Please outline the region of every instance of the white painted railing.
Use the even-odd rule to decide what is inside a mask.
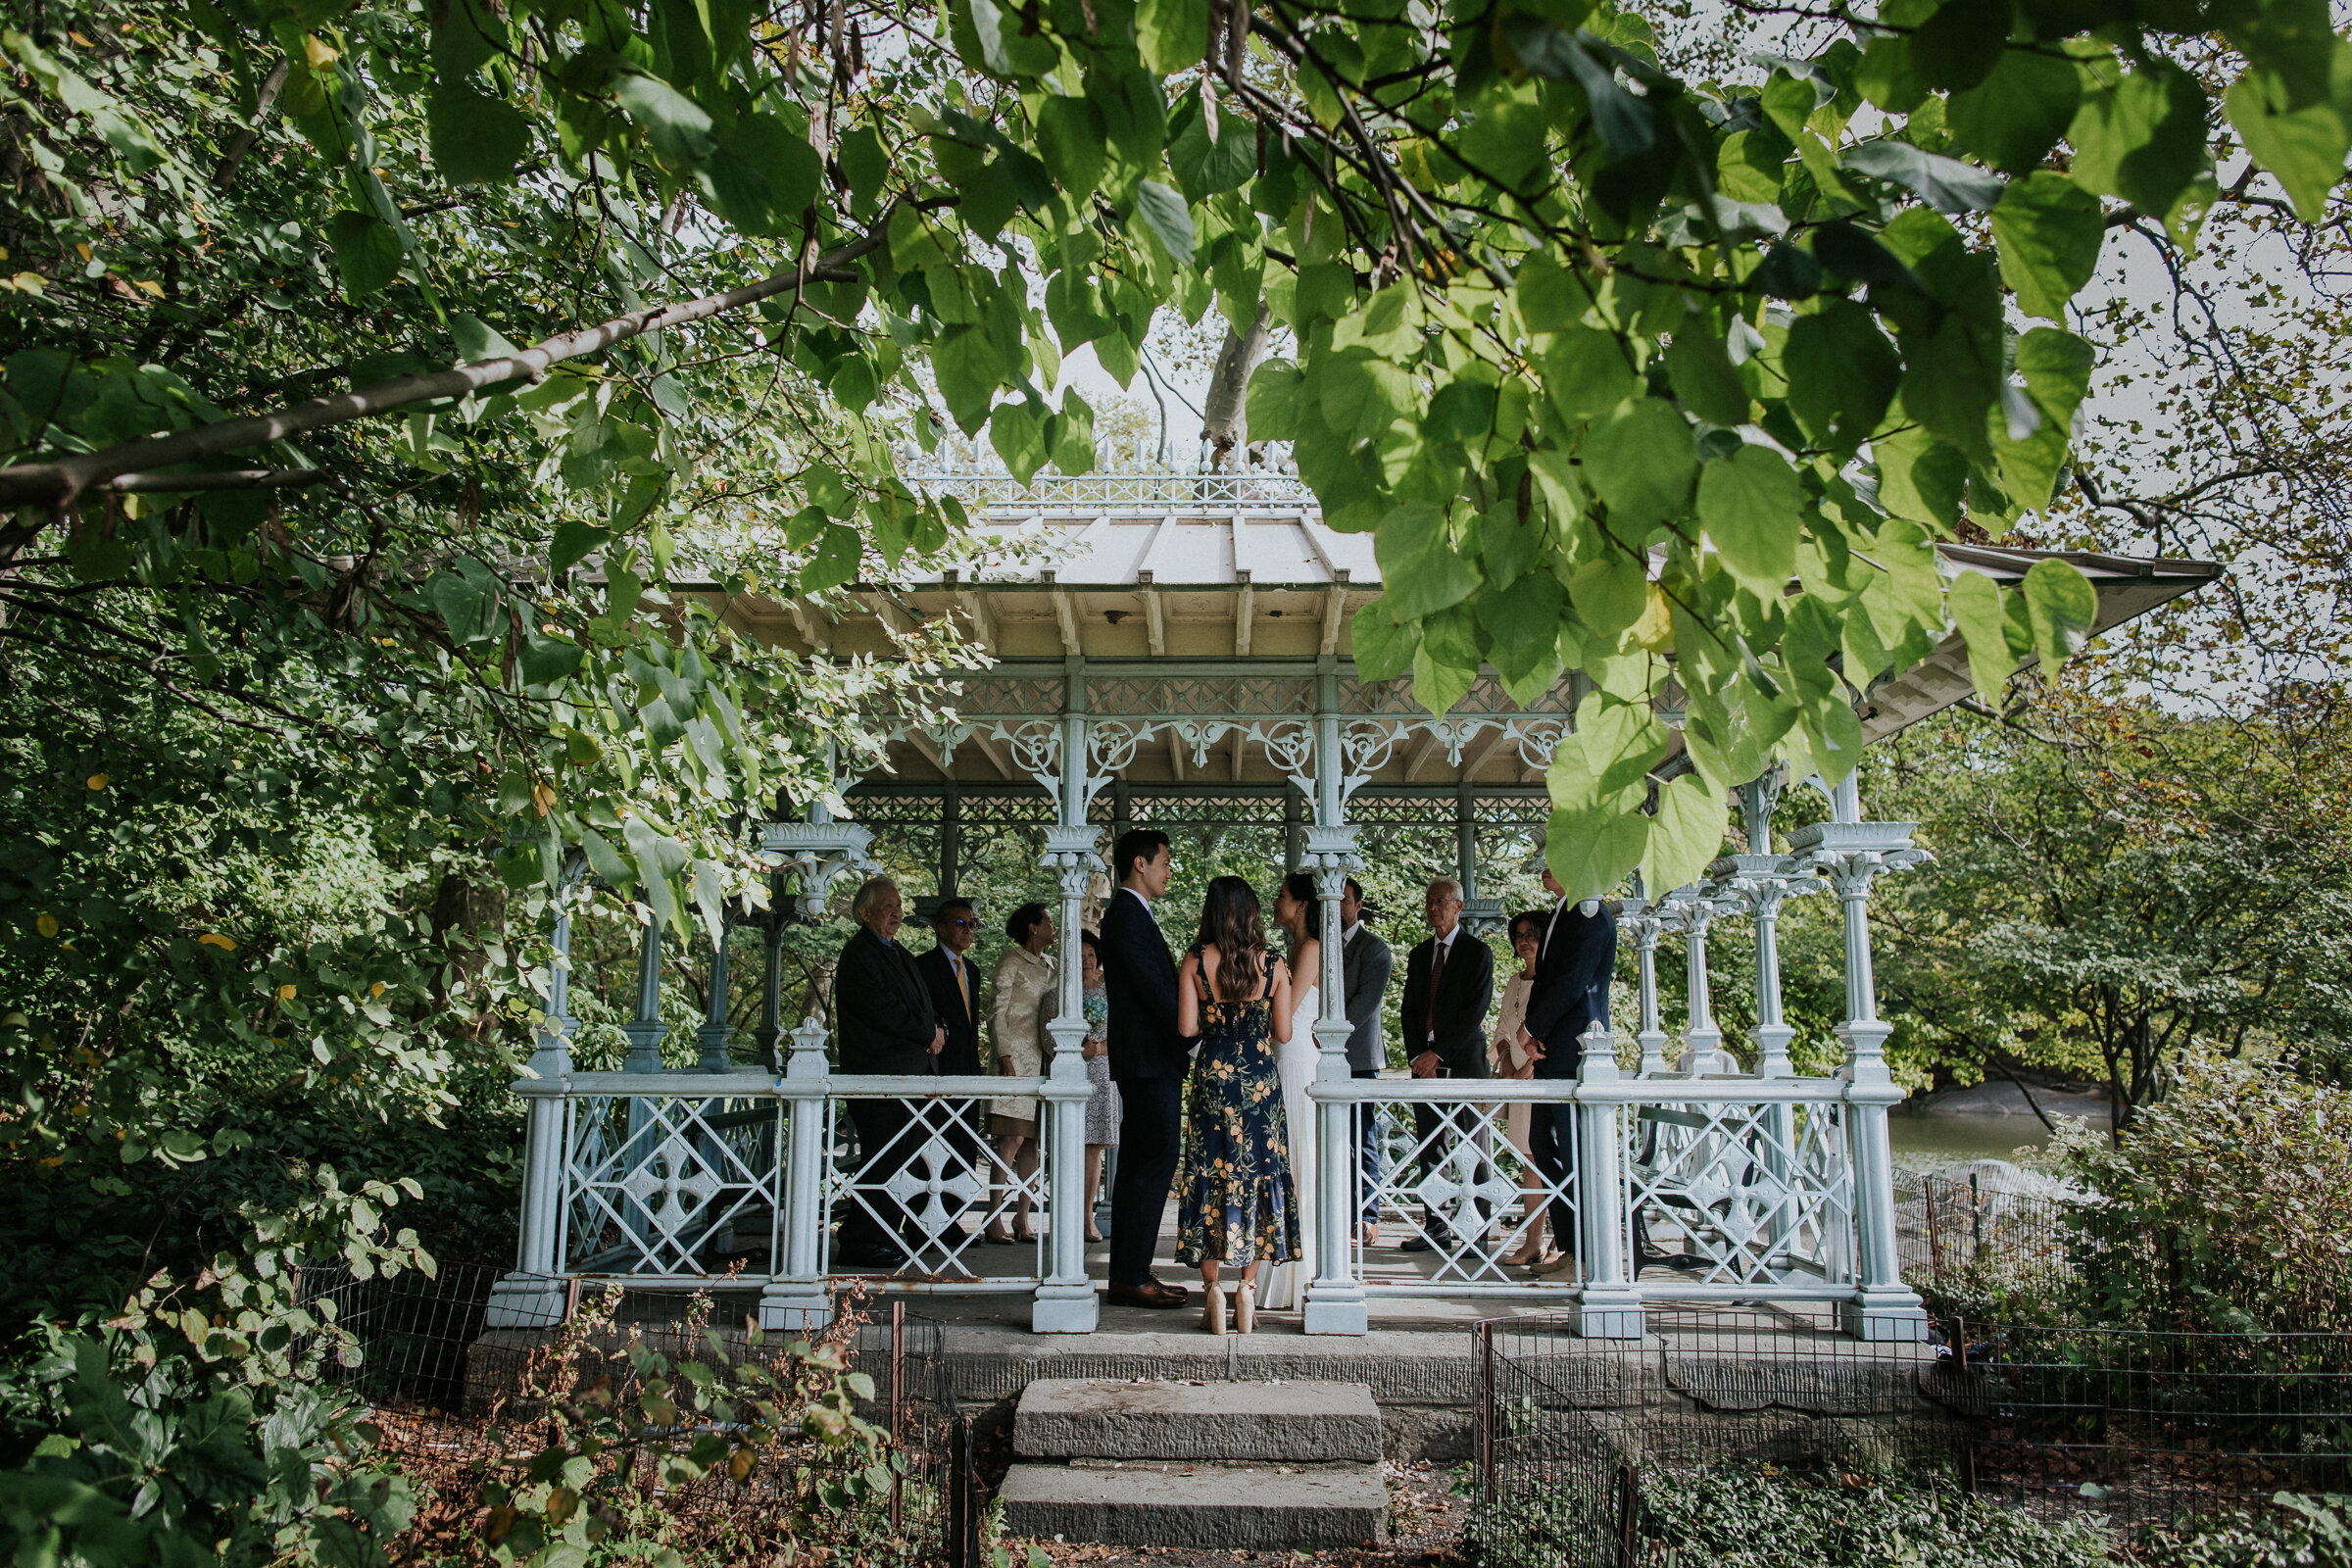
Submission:
[[[1378,1298],[1522,1298],[1562,1302],[1592,1335],[1640,1335],[1644,1303],[1665,1300],[1814,1300],[1841,1305],[1848,1329],[1873,1338],[1913,1338],[1925,1328],[1892,1267],[1892,1205],[1887,1184],[1864,1181],[1874,1137],[1884,1162],[1886,1112],[1904,1093],[1890,1083],[1816,1077],[1620,1072],[1609,1036],[1588,1033],[1583,1070],[1576,1080],[1320,1079],[1309,1091],[1318,1102],[1383,1111],[1393,1133],[1376,1193],[1383,1247],[1396,1247],[1399,1229],[1420,1243],[1406,1267],[1375,1266],[1356,1227],[1316,1262],[1314,1294],[1325,1303],[1320,1332],[1354,1332],[1341,1303]],[[1523,1182],[1531,1164],[1505,1136],[1510,1105],[1569,1105],[1575,1163],[1565,1175]],[[1540,1278],[1501,1262],[1561,1207],[1569,1213],[1579,1267]],[[1340,1184],[1348,1215],[1372,1213],[1350,1140],[1319,1146],[1318,1180]],[[1872,1271],[1870,1238],[1884,1232],[1884,1265]],[[1544,1200],[1531,1215],[1524,1206],[1531,1193]]]

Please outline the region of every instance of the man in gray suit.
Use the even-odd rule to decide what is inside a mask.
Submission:
[[[1352,1031],[1346,1050],[1353,1078],[1374,1079],[1388,1062],[1382,1024],[1382,1004],[1394,967],[1393,954],[1383,939],[1361,922],[1364,898],[1359,884],[1351,876],[1340,904],[1345,1007]],[[1368,1246],[1378,1243],[1378,1197],[1384,1155],[1374,1126],[1374,1106],[1358,1104],[1354,1129],[1360,1172],[1364,1240]]]

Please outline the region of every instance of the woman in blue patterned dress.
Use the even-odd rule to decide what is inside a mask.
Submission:
[[[1181,1033],[1200,1040],[1188,1084],[1179,1199],[1178,1262],[1200,1266],[1205,1289],[1204,1328],[1215,1335],[1226,1332],[1226,1297],[1218,1275],[1221,1267],[1240,1267],[1244,1279],[1234,1302],[1236,1327],[1245,1334],[1253,1329],[1255,1281],[1261,1261],[1286,1261],[1299,1256],[1298,1198],[1293,1179],[1276,1047],[1291,1033],[1291,977],[1282,959],[1268,953],[1258,900],[1243,878],[1223,875],[1208,884],[1200,932],[1179,972],[1178,1024]]]

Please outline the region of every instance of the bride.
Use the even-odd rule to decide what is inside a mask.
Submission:
[[[1273,906],[1275,923],[1289,935],[1289,966],[1295,1004],[1290,1038],[1278,1047],[1278,1066],[1292,1164],[1293,1185],[1300,1209],[1301,1260],[1272,1265],[1257,1304],[1277,1311],[1299,1309],[1317,1253],[1316,1110],[1307,1091],[1318,1070],[1319,1048],[1312,1028],[1320,1013],[1321,946],[1314,932],[1320,909],[1311,876],[1293,872],[1285,877]]]

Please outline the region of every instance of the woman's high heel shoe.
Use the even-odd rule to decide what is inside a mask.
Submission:
[[[1237,1334],[1248,1335],[1253,1332],[1255,1307],[1254,1285],[1246,1282],[1239,1289],[1235,1302],[1235,1327]]]
[[[1204,1295],[1205,1298],[1203,1326],[1207,1333],[1217,1336],[1224,1336],[1227,1332],[1227,1300],[1223,1285],[1212,1283],[1205,1286]]]

